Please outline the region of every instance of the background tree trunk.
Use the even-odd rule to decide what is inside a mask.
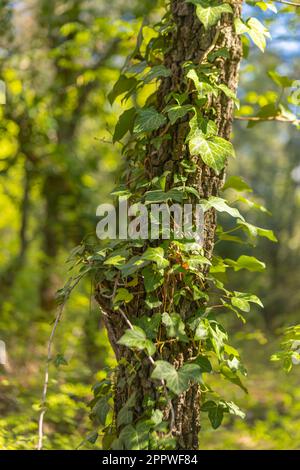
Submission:
[[[231,90],[236,91],[238,80],[238,70],[241,57],[241,43],[234,31],[233,18],[240,15],[241,1],[233,4],[234,15],[224,15],[216,26],[206,31],[196,16],[195,7],[184,0],[171,0],[172,31],[167,39],[169,46],[164,58],[164,63],[172,72],[171,76],[163,79],[157,94],[156,106],[159,112],[165,107],[165,97],[172,91],[183,93],[187,86],[184,77],[183,64],[188,61],[198,65],[206,59],[209,52],[217,48],[226,47],[229,52],[229,58],[218,57],[215,62],[220,72],[220,82],[226,84]],[[150,397],[158,402],[157,386],[149,378],[151,374],[152,366],[145,354],[141,362],[132,351],[117,344],[117,340],[121,337],[128,326],[121,315],[112,309],[110,303],[101,296],[99,288],[96,298],[104,314],[105,322],[110,340],[118,361],[123,360],[119,367],[115,400],[115,409],[116,415],[130,396],[135,392],[137,398],[134,412],[136,417],[142,416],[145,398]],[[189,129],[188,118],[183,118],[170,127],[171,140],[164,141],[158,151],[149,143],[145,165],[145,172],[149,180],[162,174],[167,170],[170,172],[167,183],[169,187],[173,186],[173,176],[181,171],[179,163],[183,159],[192,160],[185,142]],[[189,390],[173,400],[172,407],[166,405],[165,418],[169,419],[172,425],[172,433],[177,439],[179,449],[197,449],[200,426],[200,390],[198,385],[192,385]],[[196,188],[203,199],[217,195],[224,178],[224,172],[218,175],[198,157],[194,160],[198,170],[189,177],[188,185]],[[223,94],[217,98],[211,98],[211,104],[201,111],[208,117],[217,123],[218,135],[226,139],[230,138],[233,115],[233,102]],[[164,346],[161,357],[179,367],[189,358],[195,355],[194,345],[174,342]],[[213,252],[216,223],[216,215],[214,210],[210,210],[205,213],[205,227],[204,244],[205,256],[210,258]],[[126,314],[131,320],[144,314],[144,300],[143,285],[139,285],[133,301],[127,307]],[[160,296],[166,301],[171,298],[175,289],[180,289],[180,278],[167,277]],[[193,314],[193,302],[183,300],[177,309],[184,320]],[[129,368],[124,365],[124,358],[135,369],[136,374],[132,376]],[[215,109],[215,114],[211,115],[211,109]],[[159,134],[160,130],[153,134]]]

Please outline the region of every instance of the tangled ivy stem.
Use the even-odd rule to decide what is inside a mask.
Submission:
[[[146,427],[158,440],[157,445],[162,445],[164,437],[172,435],[173,440],[164,444],[181,448],[198,448],[200,398],[206,389],[200,382],[201,366],[193,359],[206,360],[204,343],[194,336],[193,328],[204,321],[200,312],[207,302],[208,274],[213,252],[216,224],[216,207],[210,206],[206,212],[204,246],[196,253],[185,253],[184,245],[172,242],[159,245],[150,241],[135,247],[134,243],[124,242],[122,246],[127,264],[133,263],[127,274],[121,268],[114,264],[114,250],[109,248],[103,252],[96,279],[96,298],[104,315],[104,321],[119,364],[114,399],[116,421],[115,438],[111,448],[134,448],[136,436],[141,440],[141,428]],[[128,143],[122,147],[127,164],[123,191],[136,202],[143,201],[156,190],[155,181],[165,177],[164,191],[193,202],[199,198],[206,202],[216,198],[223,183],[226,160],[234,151],[229,142],[233,117],[233,103],[237,86],[238,70],[241,54],[241,42],[234,29],[233,19],[240,16],[241,1],[219,6],[213,18],[202,20],[192,3],[184,0],[172,0],[162,21],[157,27],[157,44],[151,40],[146,47],[146,53],[141,52],[143,33],[139,34],[137,48],[126,63],[119,80],[110,95],[111,102],[128,87],[128,97],[142,86],[141,72],[150,67],[145,83],[154,79],[160,80],[159,90],[149,97],[144,107],[127,109],[117,124],[113,140],[121,140],[128,130],[132,133]],[[148,333],[157,337],[153,344],[141,326],[146,317],[151,322],[159,321],[158,331]],[[213,154],[212,160],[194,148],[208,131],[207,142]],[[163,411],[164,423],[149,424],[149,414]],[[162,405],[156,379],[168,394],[167,402],[173,406]],[[222,332],[218,323],[211,322],[211,335],[222,336]],[[173,294],[181,289],[189,295],[174,302]],[[148,265],[134,266],[134,259],[144,257]],[[198,269],[194,270],[189,264],[193,258],[198,260]],[[130,400],[135,389],[139,391],[133,405]],[[157,307],[152,307],[151,295],[156,297]],[[130,403],[130,419],[124,416]],[[222,410],[229,411],[229,404],[224,404]],[[145,404],[149,400],[152,404],[150,408]],[[117,284],[121,274],[122,285]],[[217,53],[226,49],[228,54]],[[148,359],[146,364],[143,359],[144,354]],[[164,431],[162,427],[168,424],[168,429]],[[158,53],[161,43],[163,51]]]

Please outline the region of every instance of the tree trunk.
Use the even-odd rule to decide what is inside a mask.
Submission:
[[[164,99],[172,91],[183,93],[187,86],[182,65],[188,61],[196,65],[206,60],[209,53],[225,46],[229,52],[229,58],[219,57],[214,60],[220,72],[220,81],[228,86],[231,90],[236,91],[238,80],[238,70],[241,57],[241,43],[234,31],[233,18],[239,16],[242,2],[231,2],[235,15],[225,14],[216,26],[206,31],[196,16],[195,7],[184,0],[170,0],[172,28],[167,39],[168,46],[164,56],[164,63],[172,72],[171,76],[162,79],[157,95],[156,107],[160,112],[166,105]],[[122,315],[112,309],[109,301],[104,299],[100,294],[101,286],[97,287],[96,298],[104,314],[109,337],[118,361],[122,360],[119,366],[115,397],[115,409],[116,415],[132,394],[136,392],[135,418],[141,417],[144,409],[144,398],[150,397],[157,402],[159,398],[156,385],[149,379],[153,367],[145,354],[142,361],[128,348],[118,345],[117,341],[128,327]],[[149,143],[144,164],[147,178],[162,175],[166,170],[170,171],[167,184],[170,188],[174,184],[173,176],[181,171],[179,163],[183,159],[192,160],[186,140],[189,130],[188,118],[183,118],[170,127],[168,131],[172,139],[164,141],[158,151]],[[173,400],[172,406],[166,405],[164,410],[165,418],[171,423],[173,436],[176,436],[178,449],[198,449],[198,436],[200,429],[200,390],[198,385],[192,385],[189,390]],[[211,196],[217,196],[224,178],[224,171],[218,176],[212,169],[205,165],[200,157],[194,158],[197,168],[196,172],[190,174],[188,184],[196,188],[202,198],[206,199]],[[233,115],[233,102],[223,94],[215,98],[210,98],[211,102],[202,111],[204,115],[215,121],[218,129],[218,135],[226,139],[230,139]],[[186,344],[174,342],[164,346],[160,358],[168,361],[179,367],[189,358],[195,355],[195,346],[191,343]],[[206,257],[211,258],[213,250],[216,225],[216,215],[214,210],[210,210],[205,213],[204,251]],[[143,285],[139,285],[133,301],[127,307],[126,314],[131,321],[144,313],[144,300]],[[165,302],[171,301],[174,289],[180,289],[180,277],[167,277],[160,296]],[[182,318],[186,319],[193,313],[194,306],[192,301],[182,300],[178,308]],[[132,377],[130,370],[126,365],[126,360],[137,371]],[[211,114],[211,109],[215,109],[215,115]]]

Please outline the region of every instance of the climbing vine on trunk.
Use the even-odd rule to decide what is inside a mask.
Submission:
[[[225,400],[209,387],[209,375],[214,373],[247,391],[243,382],[246,372],[240,360],[239,352],[232,346],[221,321],[221,313],[232,313],[244,322],[244,313],[249,311],[251,302],[263,306],[258,297],[251,293],[229,291],[223,283],[225,270],[263,271],[264,263],[251,256],[242,255],[236,260],[219,258],[214,251],[215,240],[239,241],[239,237],[226,232],[217,223],[217,213],[233,218],[234,229],[250,237],[263,236],[276,241],[272,232],[247,223],[236,207],[232,207],[226,198],[227,191],[237,194],[236,200],[243,200],[240,191],[249,189],[242,179],[232,176],[224,185],[227,162],[236,156],[230,140],[234,110],[240,104],[236,96],[239,66],[242,55],[242,35],[247,35],[260,49],[264,48],[268,32],[256,18],[241,20],[242,1],[170,0],[166,4],[164,17],[152,27],[142,25],[135,49],[127,60],[120,76],[109,96],[111,104],[121,96],[125,109],[116,126],[113,138],[114,143],[121,141],[124,169],[120,183],[113,193],[117,205],[120,198],[130,204],[181,203],[200,204],[204,213],[204,229],[203,244],[175,238],[173,230],[169,239],[144,237],[107,243],[102,247],[87,247],[76,250],[86,270],[94,272],[95,294],[118,364],[116,369],[109,371],[106,379],[95,385],[91,416],[104,427],[103,449],[198,449],[202,413],[207,413],[213,428],[218,428],[226,412],[243,418],[244,414],[234,402]]]

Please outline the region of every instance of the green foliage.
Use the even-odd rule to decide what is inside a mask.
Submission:
[[[237,350],[229,342],[228,331],[238,330],[230,314],[245,322],[251,309],[251,322],[261,322],[254,308],[263,304],[256,295],[238,290],[261,287],[247,276],[247,271],[260,273],[265,270],[265,263],[245,252],[241,245],[249,242],[252,246],[258,237],[274,242],[276,238],[272,230],[261,228],[263,222],[250,214],[246,221],[241,213],[245,207],[266,213],[264,202],[250,197],[251,189],[243,178],[232,176],[226,180],[223,196],[201,199],[197,190],[188,185],[188,178],[195,170],[194,161],[183,161],[170,183],[170,172],[149,180],[144,179],[145,149],[151,139],[154,151],[171,138],[174,124],[189,123],[190,132],[185,143],[192,156],[198,157],[216,173],[221,173],[234,153],[232,144],[218,136],[212,102],[218,96],[228,97],[239,107],[239,101],[234,92],[222,82],[217,64],[219,59],[228,58],[228,49],[215,47],[197,67],[187,62],[185,69],[186,91],[172,94],[156,107],[157,85],[173,73],[161,63],[169,29],[168,16],[153,29],[144,25],[138,34],[139,21],[111,21],[92,14],[85,25],[84,6],[58,16],[40,11],[40,31],[44,31],[33,51],[31,37],[26,55],[20,50],[14,63],[5,57],[2,73],[8,86],[9,100],[5,115],[1,112],[1,177],[4,183],[0,201],[3,217],[3,254],[0,265],[5,272],[11,259],[17,255],[21,239],[17,232],[26,198],[26,178],[29,173],[31,218],[26,230],[31,247],[24,267],[22,258],[16,257],[16,265],[22,267],[11,298],[4,282],[1,329],[6,332],[12,356],[13,371],[19,369],[17,382],[5,371],[1,386],[1,448],[34,448],[36,443],[38,406],[41,378],[36,378],[49,329],[49,314],[38,305],[40,279],[51,256],[42,249],[46,240],[55,239],[63,260],[67,250],[95,226],[93,217],[86,217],[93,205],[109,191],[121,149],[126,164],[125,177],[134,181],[130,191],[121,187],[113,195],[124,194],[133,200],[148,203],[200,201],[205,211],[218,211],[222,224],[216,233],[218,256],[208,260],[203,252],[183,241],[147,246],[141,242],[101,246],[87,239],[73,251],[71,273],[78,264],[82,275],[88,275],[104,286],[101,294],[112,301],[115,315],[121,315],[133,301],[136,290],[145,289],[145,302],[138,317],[129,319],[133,324],[119,340],[119,344],[132,350],[137,360],[136,364],[121,363],[133,384],[140,361],[148,361],[151,378],[160,396],[160,410],[150,397],[143,414],[136,419],[136,398],[133,393],[116,417],[113,408],[118,373],[103,328],[99,334],[98,314],[88,306],[89,282],[84,280],[79,292],[74,292],[66,315],[69,320],[61,325],[56,342],[58,352],[50,362],[51,389],[48,399],[46,448],[60,449],[76,447],[114,449],[167,449],[176,447],[176,441],[170,434],[169,421],[164,422],[162,411],[174,398],[196,384],[201,386],[204,436],[203,447],[226,447],[260,445],[283,446],[278,430],[282,424],[285,445],[293,447],[290,437],[293,429],[287,411],[288,402],[295,424],[299,421],[297,389],[280,391],[283,401],[265,404],[265,393],[258,389],[270,367],[266,365],[247,399],[239,391],[247,391],[242,381],[246,373]],[[273,92],[241,94],[242,104],[237,116],[253,115],[259,119],[295,118],[283,96],[293,84],[290,78],[271,70],[268,74]],[[223,13],[233,14],[228,3],[191,0],[205,29],[217,25]],[[288,372],[299,359],[296,327],[288,330],[280,351],[272,356],[272,361],[280,361]],[[260,50],[265,50],[267,29],[254,17],[246,21],[235,19],[237,34],[247,34]],[[186,347],[190,341],[197,345],[198,354],[180,365],[165,361],[164,348],[173,343]],[[107,98],[114,107],[110,113],[105,106],[105,95],[118,73],[115,67],[131,47],[132,35],[138,35],[137,46]],[[90,416],[97,430],[92,431],[86,416],[86,398],[96,373]],[[250,409],[248,424],[232,421],[231,416],[246,417],[230,398]],[[175,280],[176,287],[172,294],[172,306],[164,303],[163,290]],[[177,307],[183,298],[194,306],[188,320]],[[45,224],[56,228],[49,236],[42,224],[46,207],[55,209]],[[56,269],[62,259],[53,258],[49,278],[66,275]],[[249,350],[244,355],[252,370],[256,367],[255,354]],[[252,2],[263,10],[275,11],[273,2]],[[70,297],[69,283],[58,293],[61,302]],[[271,398],[279,381],[276,372],[269,381]],[[106,284],[121,279],[121,286],[109,292]],[[255,175],[263,166],[261,151],[254,166]],[[208,430],[206,413],[213,429],[225,424],[214,436]],[[110,47],[116,38],[123,41],[114,54]],[[18,343],[20,336],[24,344],[36,344],[34,353]],[[44,25],[49,23],[51,44],[43,43],[47,35]],[[241,271],[237,288],[230,273]],[[115,123],[120,103],[128,105]],[[107,60],[97,65],[94,60],[107,52]],[[221,248],[228,242],[237,242],[237,248]],[[238,441],[242,430],[249,441]],[[117,145],[114,149],[107,140],[111,136]],[[203,274],[203,266],[211,269],[207,276]],[[238,230],[245,238],[230,234]],[[263,256],[270,249],[263,245]],[[6,277],[10,283],[11,273],[9,269]],[[148,356],[154,356],[154,367]]]
[[[188,0],[196,6],[196,12],[199,19],[203,24],[206,30],[207,29],[215,25],[221,17],[222,13],[233,13],[231,6],[227,3],[221,3],[221,5],[218,1],[200,0]]]
[[[201,383],[201,371],[200,367],[196,364],[186,364],[177,370],[173,365],[168,362],[160,360],[155,362],[155,368],[152,373],[151,378],[159,380],[165,380],[167,385],[168,389],[174,393],[174,394],[179,395],[188,389],[191,381]]]
[[[284,369],[286,372],[290,372],[293,366],[294,365],[298,365],[300,362],[300,325],[295,325],[297,326],[292,326],[286,329],[284,333],[284,339],[281,344],[281,348],[280,351],[272,355],[271,360],[274,361],[281,361]]]
[[[135,348],[141,350],[146,350],[150,357],[152,355],[155,353],[155,347],[153,343],[147,339],[145,332],[141,328],[137,326],[133,326],[133,328],[127,330],[124,334],[118,341],[118,343],[134,349]]]

